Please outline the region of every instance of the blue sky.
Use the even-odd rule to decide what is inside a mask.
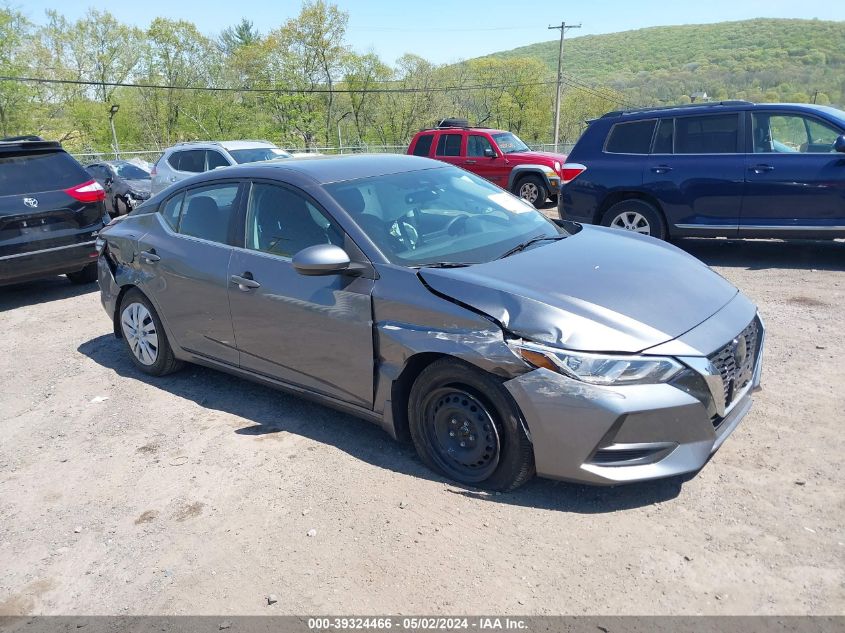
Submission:
[[[555,38],[557,33],[546,29],[550,23],[583,23],[583,29],[569,32],[568,36],[614,32],[659,25],[714,22],[761,17],[783,17],[845,20],[845,0],[679,0],[582,0],[576,2],[523,2],[516,0],[336,0],[336,4],[350,14],[348,40],[359,53],[373,50],[389,63],[406,52],[415,53],[440,64]],[[134,0],[110,0],[95,5],[107,9],[123,21],[144,27],[156,16],[190,20],[209,36],[246,17],[265,33],[299,12],[299,0]],[[54,8],[70,18],[79,18],[92,3],[69,0],[6,0],[36,22],[43,22],[45,9]]]

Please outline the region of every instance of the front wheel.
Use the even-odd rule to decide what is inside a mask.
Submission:
[[[545,184],[539,176],[533,175],[529,175],[522,178],[518,181],[515,193],[524,200],[532,204],[535,208],[539,209],[544,206],[549,194]]]
[[[534,475],[533,448],[525,432],[519,411],[496,378],[468,364],[452,359],[440,359],[422,371],[412,387],[408,404],[410,434],[420,458],[431,468],[460,483],[491,490],[508,491],[521,485]]]
[[[630,199],[614,204],[604,215],[602,219],[602,226],[632,231],[644,235],[648,235],[660,239],[666,239],[666,227],[659,211],[652,205],[642,200],[636,199]]]

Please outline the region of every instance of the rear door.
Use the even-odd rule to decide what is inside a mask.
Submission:
[[[647,159],[643,177],[644,189],[656,197],[666,216],[670,233],[675,236],[702,235],[736,236],[745,184],[744,119],[741,112],[674,117],[661,119],[655,131],[652,153]]]
[[[4,148],[0,156],[0,259],[32,252],[90,243],[95,239],[95,232],[101,228],[105,211],[102,202],[102,190],[80,164],[63,150],[30,148],[23,145],[19,148]]]
[[[230,264],[229,300],[242,367],[352,404],[372,408],[373,388],[372,279],[350,275],[304,276],[296,272],[292,263],[292,255],[309,246],[331,243],[346,249],[352,259],[356,259],[356,247],[328,214],[302,192],[273,183],[255,182],[248,197],[245,226],[245,248],[235,250]]]
[[[465,136],[461,131],[439,131],[436,142],[434,158],[447,163],[458,166],[462,166],[465,159]]]
[[[788,237],[792,232],[811,231],[828,231],[845,232],[845,156],[834,151],[834,143],[844,130],[813,115],[790,111],[756,110],[748,114],[751,148],[746,158],[746,184],[740,228],[742,234],[767,233]]]
[[[233,219],[236,215],[243,187],[239,181],[225,181],[181,191],[165,201],[161,208],[158,227],[141,237],[136,261],[142,273],[141,289],[151,298],[179,346],[191,353],[237,366],[238,360],[228,301],[228,268],[233,249]]]

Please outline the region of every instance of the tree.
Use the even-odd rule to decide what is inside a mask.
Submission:
[[[27,42],[32,39],[33,25],[19,12],[0,6],[0,74],[9,77],[25,77],[28,46]],[[30,109],[23,105],[34,99],[35,93],[31,86],[22,82],[8,80],[0,82],[0,133],[5,136],[21,133],[31,132]]]
[[[224,54],[228,55],[232,55],[242,48],[257,44],[261,39],[259,34],[254,27],[253,22],[243,17],[241,22],[234,26],[229,27],[223,30],[218,39],[218,45]]]

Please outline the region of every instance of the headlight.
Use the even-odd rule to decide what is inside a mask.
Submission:
[[[560,173],[561,171],[561,164],[557,161],[555,161],[554,164],[554,168],[557,173]]]
[[[671,357],[596,354],[563,350],[526,342],[520,342],[511,344],[515,351],[525,360],[532,365],[550,370],[590,384],[605,385],[654,384],[667,382],[684,369],[683,365]]]

